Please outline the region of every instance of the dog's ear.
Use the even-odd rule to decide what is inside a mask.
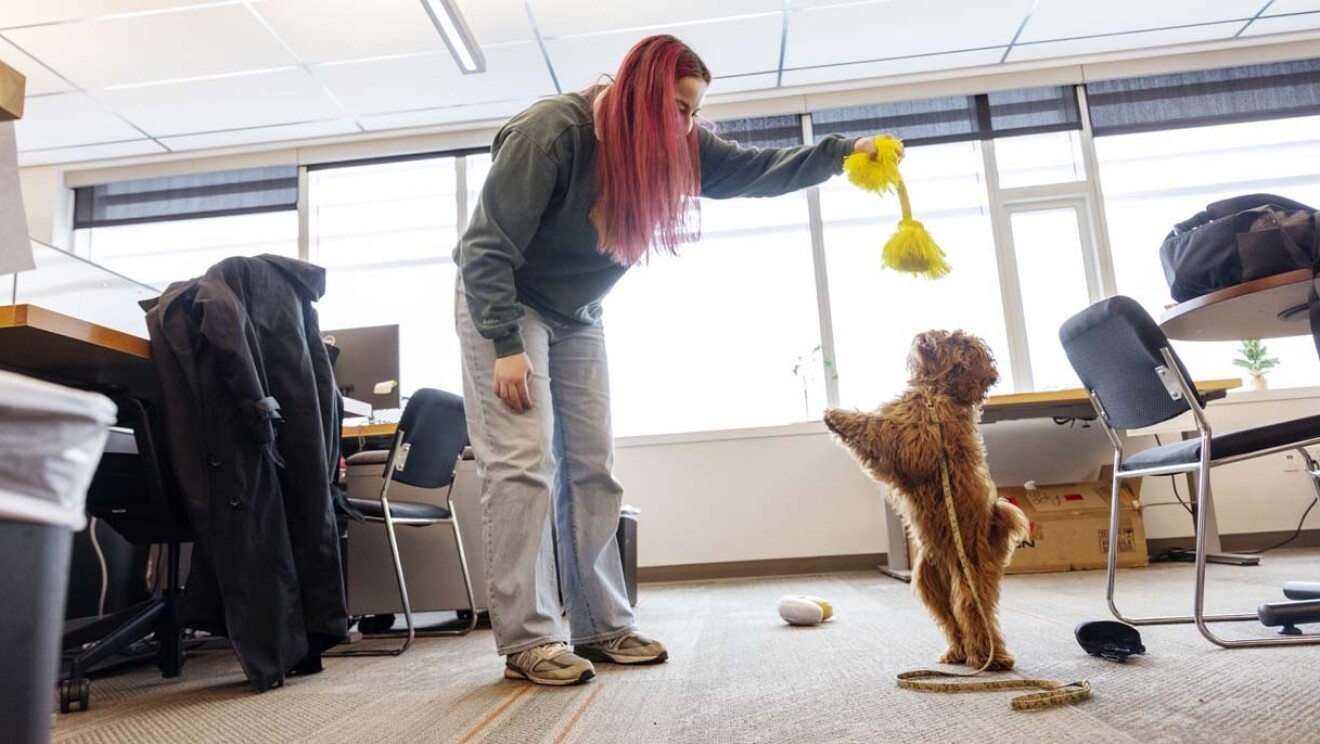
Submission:
[[[931,330],[915,335],[908,359],[908,367],[910,375],[913,380],[924,379],[937,379],[943,376],[946,364],[942,348],[949,334],[945,331]]]
[[[948,382],[949,393],[958,400],[969,402],[979,402],[983,400],[988,390],[998,382],[999,377],[993,354],[983,340],[974,335],[958,330],[949,335],[947,342],[948,352],[952,362]]]

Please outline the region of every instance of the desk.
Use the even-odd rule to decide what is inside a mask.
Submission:
[[[136,365],[151,360],[150,345],[146,339],[51,311],[33,304],[0,306],[0,364],[8,366],[31,366],[47,370],[88,369],[105,365]]]
[[[1310,332],[1307,302],[1312,276],[1311,269],[1301,269],[1239,284],[1178,304],[1166,310],[1158,320],[1161,328],[1170,339],[1196,341],[1231,341],[1305,335]]]
[[[397,423],[366,423],[345,425],[342,428],[342,438],[346,439],[367,438],[392,438],[397,430]]]
[[[31,305],[0,306],[0,367],[76,387],[99,386],[122,387],[135,394],[143,394],[157,390],[149,340]]]
[[[1083,388],[990,396],[983,406],[981,424],[988,424],[1003,421],[1042,418],[1094,419],[1096,415],[1088,394]],[[1207,401],[1226,397],[1227,391],[1241,386],[1241,379],[1218,379],[1196,382],[1197,389],[1201,391]]]
[[[1178,340],[1197,341],[1230,341],[1306,335],[1311,332],[1307,302],[1313,277],[1311,269],[1300,269],[1243,283],[1213,292],[1170,307],[1160,316],[1159,325],[1167,337]],[[1207,515],[1210,524],[1207,537],[1211,561],[1255,565],[1256,556],[1236,556],[1222,553],[1213,512]],[[1191,493],[1195,494],[1195,477],[1188,472],[1187,479]]]
[[[0,306],[0,367],[80,387],[92,384],[124,386],[135,392],[155,389],[155,370],[151,360],[150,344],[147,339],[51,311],[34,304]],[[343,426],[343,438],[393,437],[396,423]]]
[[[1004,421],[1044,418],[1095,419],[1096,414],[1086,389],[1077,388],[1063,390],[990,396],[983,405],[981,424],[989,424]],[[906,537],[901,520],[886,500],[884,506],[884,516],[888,546],[888,563],[878,567],[883,574],[905,581],[910,581],[911,567],[906,551]],[[1207,401],[1225,397],[1228,390],[1241,387],[1241,379],[1219,379],[1195,382]]]

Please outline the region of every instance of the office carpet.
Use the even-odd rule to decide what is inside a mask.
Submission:
[[[1146,627],[1141,631],[1150,653],[1121,665],[1085,655],[1073,640],[1073,627],[1081,620],[1106,618],[1103,572],[1017,576],[1006,579],[1002,611],[1007,638],[1023,675],[1063,680],[1090,679],[1094,698],[1075,706],[1032,712],[1011,712],[1012,691],[948,695],[896,689],[894,673],[933,663],[943,644],[907,585],[869,572],[818,576],[643,586],[638,615],[641,626],[669,644],[670,663],[634,669],[601,666],[599,678],[583,686],[553,689],[503,680],[489,629],[465,637],[422,640],[402,658],[330,659],[324,672],[261,695],[251,693],[229,651],[211,651],[190,659],[180,680],[164,680],[147,668],[93,682],[92,711],[61,715],[51,734],[54,742],[200,744],[204,742],[722,742],[1316,742],[1315,721],[1320,720],[1320,647],[1225,649],[1210,644],[1191,626]],[[1258,602],[1282,599],[1280,584],[1292,578],[1320,579],[1320,553],[1310,550],[1272,552],[1258,568],[1210,566],[1212,610],[1249,612]],[[1170,613],[1190,607],[1192,568],[1186,563],[1123,571],[1119,585],[1128,607]],[[790,628],[777,619],[775,602],[786,593],[809,593],[833,600],[838,617],[818,628]],[[1264,637],[1274,632],[1253,623],[1219,625],[1226,632]]]

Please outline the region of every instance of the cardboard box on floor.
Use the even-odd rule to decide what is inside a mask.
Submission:
[[[1037,573],[1106,568],[1107,562],[1111,484],[1107,479],[1096,482],[1038,486],[1030,491],[1023,487],[1001,487],[998,494],[1021,507],[1032,524],[1032,534],[1015,552],[1006,573]],[[1121,497],[1118,567],[1147,566],[1149,561],[1139,501],[1140,478],[1124,482]]]

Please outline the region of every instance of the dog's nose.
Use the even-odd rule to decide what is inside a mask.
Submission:
[[[827,429],[834,433],[838,433],[837,427],[829,413],[827,412],[823,419]]]

